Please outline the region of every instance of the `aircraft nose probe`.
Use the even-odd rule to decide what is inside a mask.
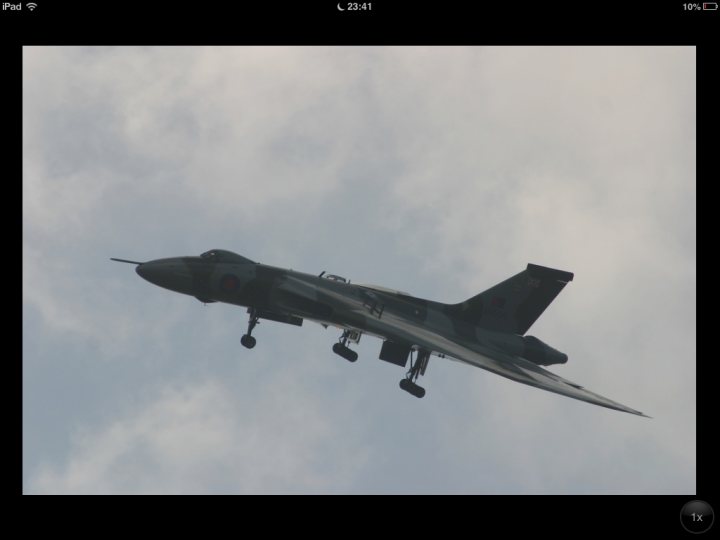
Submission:
[[[127,263],[133,264],[137,265],[136,273],[145,279],[154,283],[156,282],[149,278],[148,272],[152,269],[152,265],[144,266],[147,262],[132,261],[130,260],[115,258],[110,258],[110,260]]]
[[[111,258],[109,259],[114,261],[128,263],[139,265],[145,264],[142,262],[134,261],[116,258]]]

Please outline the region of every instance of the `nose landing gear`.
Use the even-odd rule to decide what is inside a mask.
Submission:
[[[259,322],[259,319],[256,308],[249,308],[248,312],[250,316],[248,324],[248,329],[247,333],[242,336],[241,340],[241,344],[247,348],[252,349],[256,344],[256,339],[251,336],[251,332]]]

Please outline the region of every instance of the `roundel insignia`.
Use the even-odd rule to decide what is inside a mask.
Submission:
[[[221,279],[221,289],[225,291],[234,291],[238,289],[239,283],[239,279],[235,275],[229,274],[225,274]]]

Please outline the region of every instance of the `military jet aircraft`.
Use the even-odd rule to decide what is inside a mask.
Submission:
[[[523,271],[462,303],[448,304],[417,298],[406,293],[377,286],[352,283],[341,276],[324,273],[313,275],[258,263],[228,250],[214,249],[197,256],[167,258],[141,262],[113,258],[112,260],[137,265],[136,272],[149,282],[173,291],[193,296],[204,303],[223,302],[248,308],[249,320],[247,331],[241,338],[241,344],[250,349],[256,345],[256,338],[251,334],[261,319],[300,326],[305,319],[341,329],[342,333],[332,349],[338,356],[355,363],[359,355],[349,347],[359,342],[362,333],[383,339],[379,359],[408,369],[399,386],[414,397],[423,398],[426,390],[417,384],[418,378],[425,374],[431,355],[448,358],[479,367],[518,382],[605,407],[643,416],[640,412],[601,396],[540,367],[566,363],[569,357],[526,332],[573,277],[573,273],[531,264]]]

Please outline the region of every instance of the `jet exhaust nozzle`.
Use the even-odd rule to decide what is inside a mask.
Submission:
[[[547,366],[557,364],[565,364],[568,360],[568,356],[546,344],[534,336],[526,336],[523,338],[524,344],[524,349],[522,357],[538,365]]]

